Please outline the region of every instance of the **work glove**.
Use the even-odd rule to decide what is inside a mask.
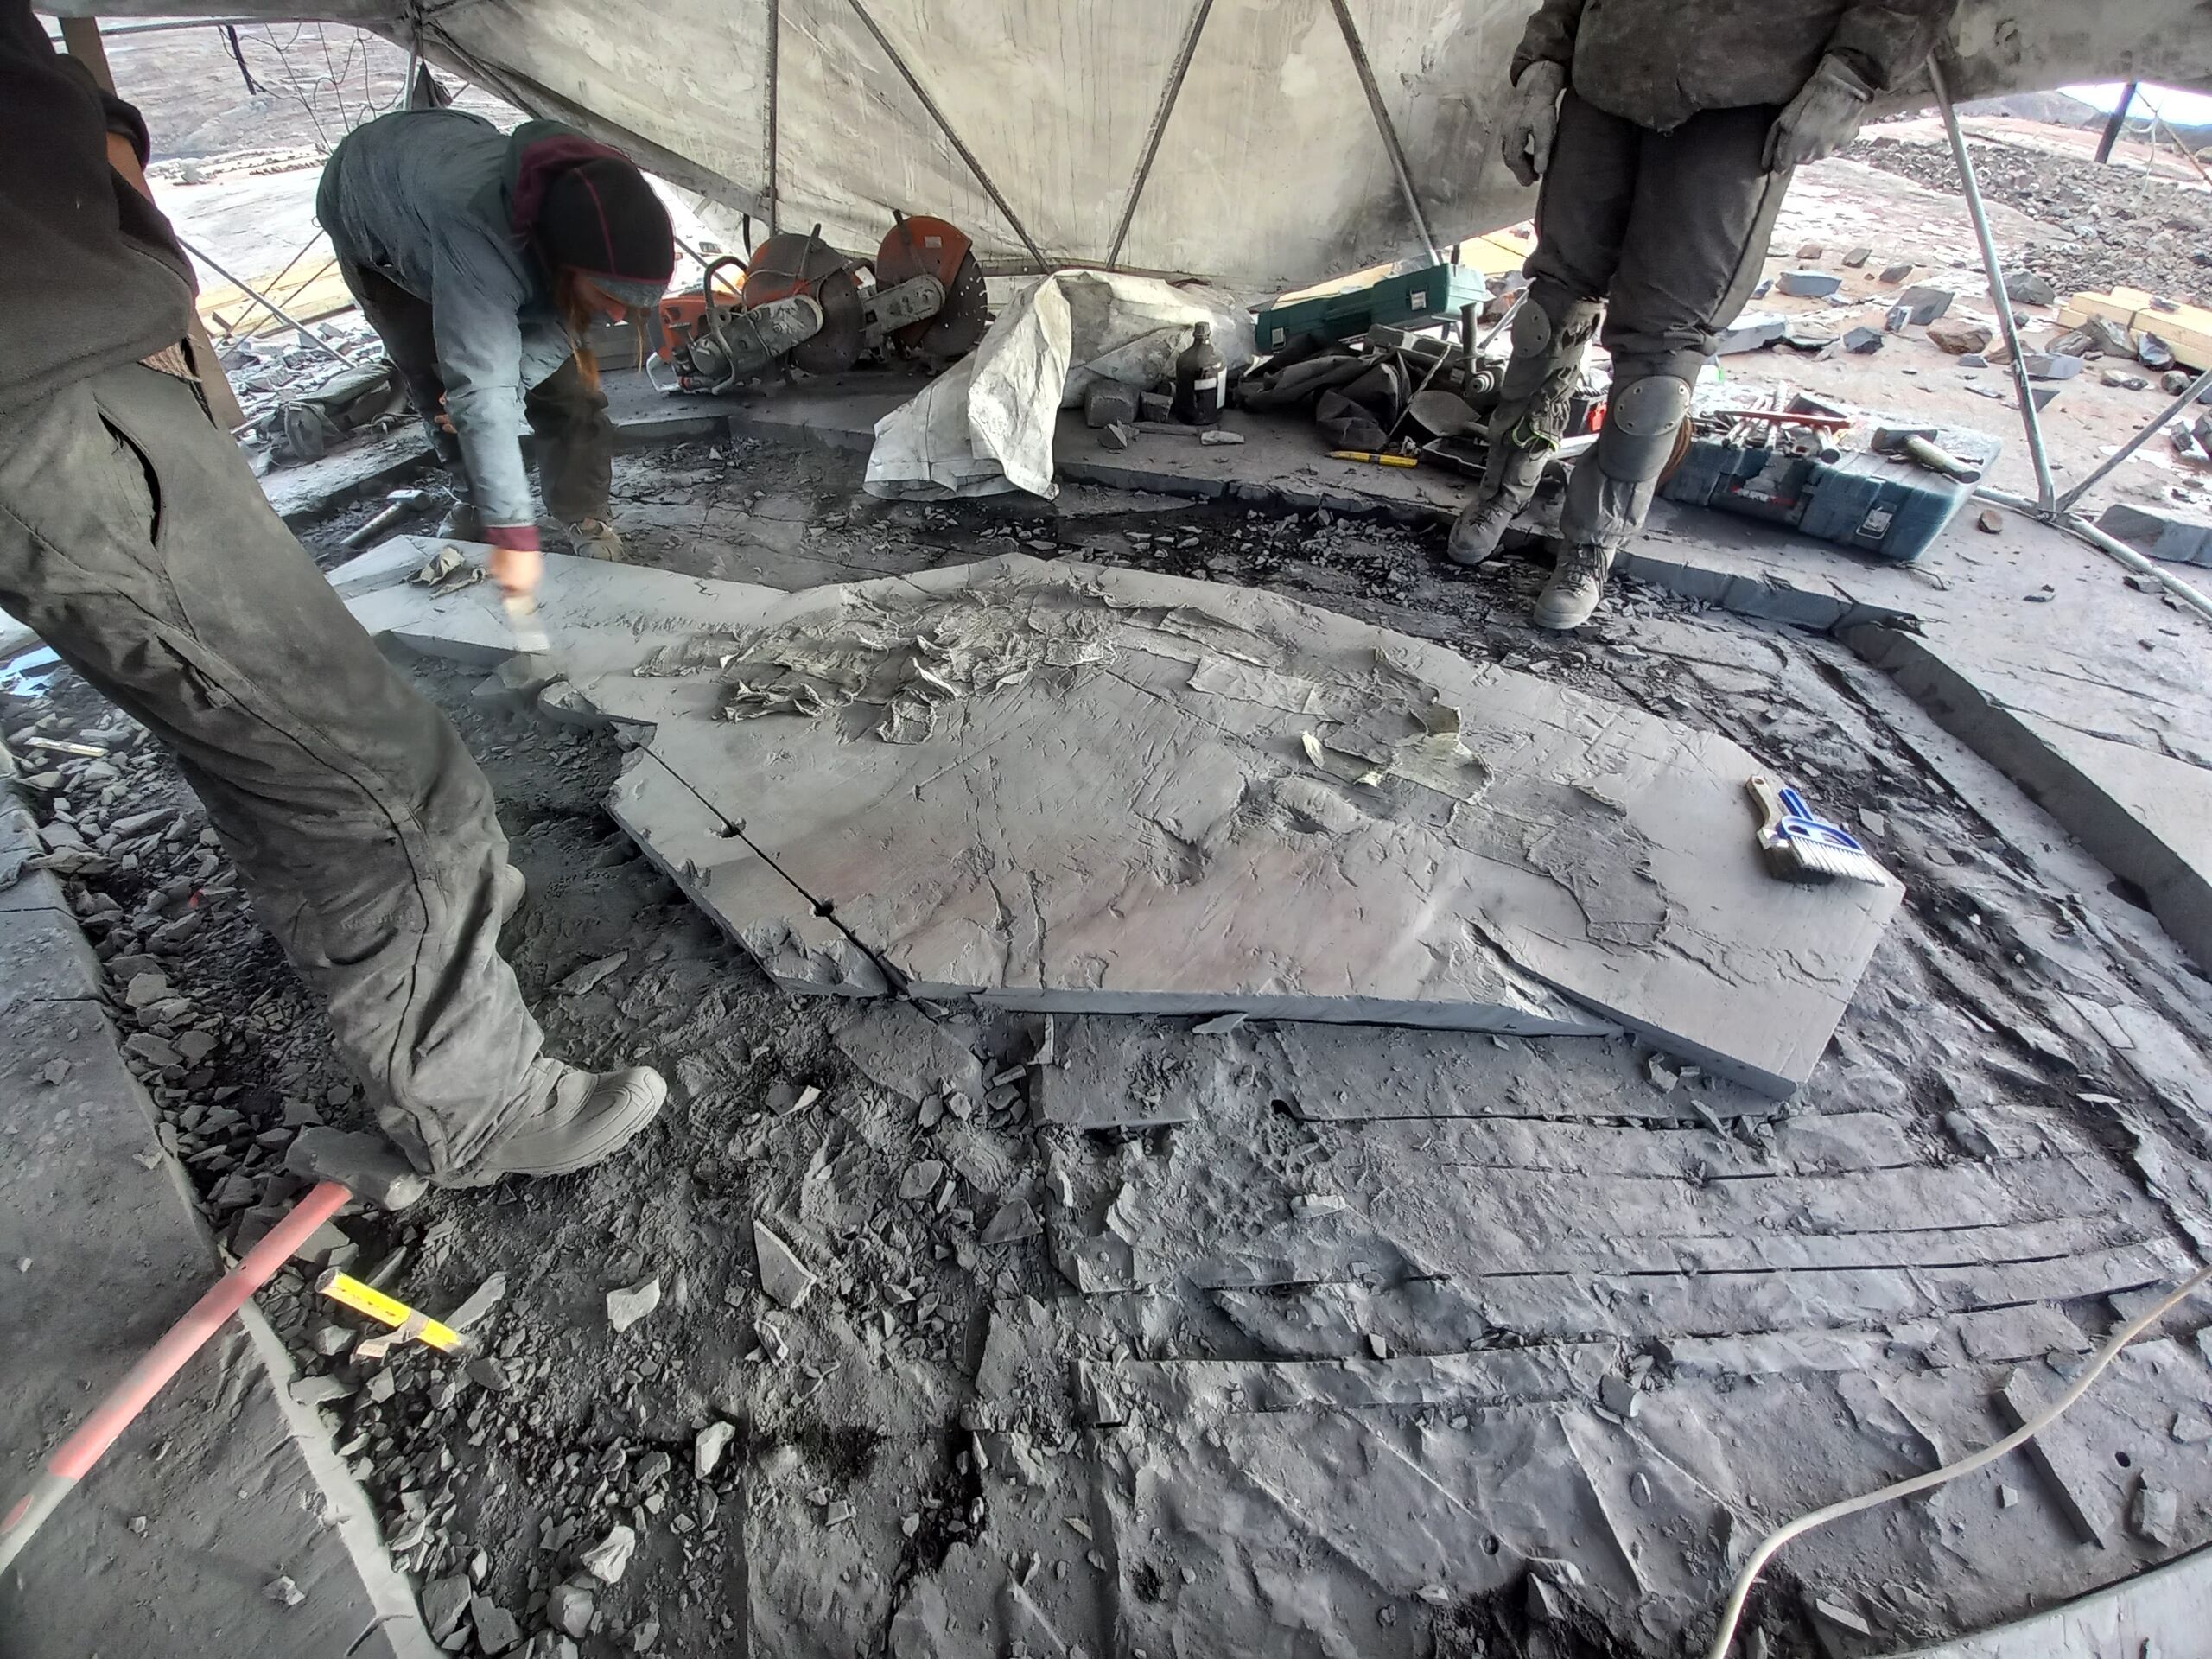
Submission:
[[[1533,186],[1548,168],[1558,124],[1557,107],[1567,79],[1566,67],[1553,60],[1537,60],[1528,65],[1514,85],[1502,130],[1501,150],[1507,167],[1523,186]]]
[[[1776,120],[1768,135],[1764,158],[1764,169],[1770,174],[1786,171],[1806,162],[1827,157],[1853,140],[1866,114],[1873,89],[1843,60],[1833,54],[1824,56],[1815,73]]]

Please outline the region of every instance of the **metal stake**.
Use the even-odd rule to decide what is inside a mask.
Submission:
[[[192,244],[179,237],[178,242],[192,257],[207,266],[276,316],[287,326],[298,332],[305,341],[349,368],[361,367],[257,290],[213,260]]]
[[[1931,54],[1927,67],[1940,105],[1972,224],[1976,235],[1993,300],[2008,350],[2029,451],[2037,481],[2038,497],[2037,517],[2049,520],[2056,512],[2056,493],[2024,361],[2021,342],[2005,284],[2000,263],[1963,134],[1941,67]]]

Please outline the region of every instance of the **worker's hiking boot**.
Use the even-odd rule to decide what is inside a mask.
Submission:
[[[493,1147],[467,1178],[466,1185],[485,1185],[507,1175],[537,1178],[570,1173],[594,1165],[620,1150],[652,1120],[666,1100],[666,1082],[651,1067],[637,1067],[605,1074],[593,1074],[558,1062],[541,1061],[561,1074],[545,1105]]]
[[[1455,563],[1470,568],[1483,565],[1497,553],[1504,533],[1526,502],[1503,492],[1478,499],[1462,511],[1451,528],[1446,548],[1447,556]]]
[[[575,556],[614,563],[626,563],[626,552],[621,537],[612,524],[602,519],[586,519],[563,526]]]
[[[456,501],[442,520],[435,533],[440,539],[480,542],[484,541],[484,524],[480,512],[474,505],[466,501]]]
[[[1568,543],[1559,557],[1554,571],[1535,605],[1532,619],[1538,626],[1555,630],[1570,630],[1580,626],[1599,607],[1615,555],[1615,548],[1604,543],[1577,542]]]

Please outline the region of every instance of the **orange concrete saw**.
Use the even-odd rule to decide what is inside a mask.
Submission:
[[[849,259],[823,240],[819,229],[772,235],[753,250],[749,263],[728,255],[709,264],[698,293],[666,299],[659,306],[656,358],[674,368],[673,385],[653,377],[660,389],[712,395],[786,368],[823,376],[843,372],[868,355],[912,355],[942,363],[963,355],[978,342],[989,320],[983,278],[965,233],[938,218],[896,214],[897,221],[873,259]],[[725,266],[742,272],[742,283],[734,293],[715,283]],[[865,284],[858,273],[865,268],[874,280]]]

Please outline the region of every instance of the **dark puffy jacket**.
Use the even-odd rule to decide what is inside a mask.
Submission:
[[[1916,73],[1949,22],[1956,0],[1545,0],[1529,23],[1510,68],[1515,81],[1531,61],[1549,60],[1568,67],[1572,86],[1585,101],[1607,112],[1663,132],[1703,110],[1786,104],[1803,86],[1825,54],[1835,53],[1879,94],[1903,85]]]
[[[57,55],[26,0],[0,0],[0,394],[11,406],[35,399],[110,367],[143,359],[179,344],[188,330],[195,285],[188,263],[161,212],[109,166],[105,137],[111,130],[129,136],[143,165],[148,149],[144,125],[131,106],[102,92],[82,65]]]

